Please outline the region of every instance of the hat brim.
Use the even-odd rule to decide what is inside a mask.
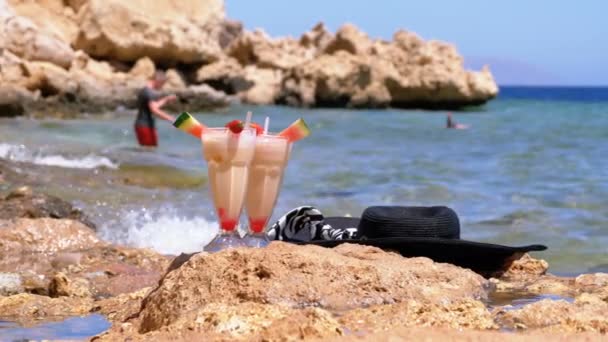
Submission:
[[[546,246],[537,244],[515,247],[457,239],[451,239],[424,237],[392,237],[390,238],[358,239],[340,240],[318,240],[293,242],[299,244],[309,244],[332,248],[344,243],[351,243],[377,247],[386,250],[393,250],[405,257],[427,257],[437,262],[450,263],[461,267],[468,268],[486,277],[499,275],[506,270],[513,261],[518,259],[526,252],[546,250]],[[353,227],[358,218],[335,218],[327,218],[326,222],[331,223],[332,227],[339,228]]]

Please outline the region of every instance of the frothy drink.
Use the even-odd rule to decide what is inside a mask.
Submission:
[[[226,128],[207,128],[202,136],[204,158],[208,165],[208,174],[212,197],[220,223],[220,228],[225,231],[234,231],[238,223],[246,195],[250,164],[253,158],[256,138],[255,129],[245,129],[237,135]]]
[[[255,154],[250,166],[248,187],[246,201],[247,214],[249,219],[249,228],[254,233],[259,233],[263,232],[275,206],[282,182],[284,171],[290,154],[291,144],[287,138],[275,135],[262,134],[258,136],[255,142]]]

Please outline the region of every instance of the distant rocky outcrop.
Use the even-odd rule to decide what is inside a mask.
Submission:
[[[228,53],[245,67],[255,65],[259,70],[270,69],[282,72],[281,82],[274,94],[263,102],[312,107],[318,106],[363,108],[376,107],[458,108],[463,106],[481,104],[497,95],[498,89],[489,70],[485,68],[479,72],[465,71],[463,61],[453,45],[436,41],[425,42],[415,34],[399,30],[390,42],[372,39],[352,25],[346,24],[333,36],[320,23],[298,40],[287,38],[271,40],[262,32],[246,33],[234,42],[228,49]],[[248,77],[243,69],[242,76]]]
[[[455,109],[465,106],[481,104],[496,96],[498,89],[489,69],[485,67],[480,71],[464,70],[463,60],[453,45],[436,41],[425,41],[412,32],[398,31],[391,41],[372,39],[354,25],[346,24],[335,33],[329,32],[321,22],[298,38],[272,38],[262,30],[244,31],[240,22],[226,19],[223,0],[172,1],[70,0],[27,1],[23,0],[0,0],[0,116],[12,116],[40,112],[44,115],[51,115],[65,107],[87,112],[113,108],[120,105],[133,108],[136,92],[157,68],[168,71],[171,81],[165,90],[177,94],[180,99],[177,105],[180,109],[225,106],[236,100],[254,104],[279,104],[309,107],[343,107],[356,108],[385,107]]]

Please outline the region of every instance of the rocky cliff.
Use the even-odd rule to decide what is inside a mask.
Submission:
[[[223,0],[172,1],[70,0],[0,0],[0,112],[5,115],[17,115],[43,108],[47,112],[49,104],[72,105],[77,109],[88,111],[120,105],[133,106],[135,92],[157,68],[168,71],[172,80],[166,90],[178,94],[183,106],[198,107],[227,105],[235,100],[256,104],[281,104],[312,107],[319,106],[362,108],[375,107],[458,108],[463,106],[481,104],[497,95],[498,89],[489,70],[485,68],[479,72],[465,70],[462,58],[452,44],[435,41],[425,41],[412,32],[397,31],[391,41],[372,39],[352,25],[346,23],[334,35],[320,23],[298,38],[272,38],[260,30],[251,32],[243,31],[241,23],[225,19]]]

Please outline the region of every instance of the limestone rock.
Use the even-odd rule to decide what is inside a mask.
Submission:
[[[196,74],[196,81],[198,82],[207,84],[213,88],[224,92],[231,95],[247,90],[253,86],[254,82],[248,79],[245,74],[245,71],[235,58],[227,57],[216,62],[200,67]]]
[[[8,86],[0,84],[0,117],[14,117],[24,115],[26,111],[26,107],[28,103],[32,103],[36,101],[38,97],[24,88]]]
[[[528,277],[537,277],[546,274],[549,266],[545,260],[532,258],[529,254],[525,254],[519,259],[514,261],[507,270],[502,276],[502,278]]]
[[[315,53],[315,49],[307,49],[300,45],[298,41],[292,38],[284,38],[272,39],[263,30],[256,30],[252,32],[246,32],[236,39],[231,45],[227,47],[227,54],[236,59],[242,66],[251,65],[255,65],[261,68],[266,68],[286,70],[301,64],[313,58]]]
[[[156,69],[154,62],[148,57],[139,58],[129,72],[131,76],[144,80],[150,79],[155,75]]]
[[[575,284],[580,287],[587,288],[585,289],[603,287],[608,287],[608,273],[595,273],[593,274],[584,274],[579,276],[575,278]]]
[[[67,41],[62,40],[62,35],[45,25],[40,27],[33,22],[30,18],[18,15],[13,10],[4,0],[0,0],[0,34],[3,38],[3,43],[5,48],[16,55],[22,58],[34,61],[45,61],[65,67],[69,66],[74,56],[74,52]]]
[[[7,296],[22,293],[24,290],[23,286],[23,282],[19,274],[11,273],[0,273],[0,296]]]
[[[163,90],[169,91],[174,90],[179,90],[183,89],[187,87],[186,83],[182,74],[175,69],[170,69],[166,71],[166,77],[167,79],[165,85],[163,86]]]
[[[307,49],[310,48],[317,50],[317,52],[324,51],[327,45],[333,40],[334,36],[331,32],[328,31],[323,22],[319,22],[310,31],[305,33],[301,36],[299,41],[300,45]]]
[[[369,96],[368,88],[372,86],[372,70],[366,58],[351,54],[340,49],[331,55],[322,55],[308,62],[298,66],[285,76],[283,83],[283,88],[278,101],[282,103],[306,106],[349,107],[360,106],[366,106],[361,102],[361,98],[365,98],[366,91],[368,98],[378,106],[386,105],[386,92],[379,91],[380,97],[376,99]],[[352,98],[354,94],[358,94],[358,100],[354,104]]]
[[[85,279],[82,278],[70,279],[63,273],[59,272],[51,279],[48,292],[50,297],[59,297],[63,296],[74,297],[81,297],[79,298],[91,297],[91,292],[89,289],[89,282]]]
[[[209,255],[194,255],[180,267],[168,273],[162,280],[159,287],[144,300],[141,313],[141,332],[148,332],[172,324],[189,311],[213,303],[234,304],[248,302],[264,304],[286,305],[293,308],[315,306],[331,309],[343,309],[374,305],[396,303],[413,299],[435,301],[483,298],[486,281],[480,276],[470,271],[446,264],[437,264],[426,258],[407,259],[393,253],[387,253],[377,248],[345,244],[333,249],[327,249],[315,246],[295,246],[286,243],[274,242],[264,249],[244,249],[228,250]]]
[[[77,0],[71,0],[72,4],[65,4],[69,1],[55,0],[32,1],[30,0],[8,0],[8,3],[15,14],[26,18],[30,20],[42,31],[50,35],[59,39],[63,42],[70,44],[76,36],[78,31],[77,23],[75,21],[75,16],[79,9],[74,4]],[[87,0],[80,0],[83,2]]]
[[[78,90],[78,84],[71,76],[68,71],[54,64],[47,62],[28,62],[24,64],[24,68],[29,76],[27,80],[27,89],[34,91],[39,90],[42,96],[44,97],[61,94],[61,95],[70,94],[74,95]]]
[[[237,38],[243,33],[243,26],[241,22],[234,20],[226,19],[219,25],[219,44],[222,49],[224,49],[228,46]]]
[[[222,54],[219,42],[219,32],[211,28],[220,24],[224,19],[224,8],[222,0],[175,1],[163,0],[156,1],[136,0],[131,1],[107,0],[89,0],[79,9],[77,17],[79,32],[73,43],[75,48],[83,50],[92,56],[128,61],[133,61],[146,56],[157,62],[174,62],[189,63],[216,61]]]
[[[371,47],[372,43],[368,36],[364,32],[360,31],[357,27],[351,24],[344,24],[337,32],[335,36],[327,45],[324,49],[324,53],[331,54],[342,50],[357,55],[362,55],[367,54]]]
[[[493,97],[497,94],[497,87],[488,70],[477,74],[472,74],[464,69],[462,57],[458,53],[453,45],[436,41],[430,41],[421,43],[414,37],[410,36],[406,39],[400,33],[401,41],[390,44],[376,43],[372,50],[373,64],[372,68],[376,71],[377,78],[384,84],[390,93],[392,106],[403,107],[426,107],[433,108],[437,107],[454,108],[468,104],[480,104]]]
[[[55,219],[49,218],[29,219],[21,218],[10,220],[0,220],[0,256],[7,254],[15,254],[29,252],[41,252],[46,253],[67,250],[82,250],[102,243],[95,235],[94,231],[80,222],[66,219]]]
[[[70,219],[77,220],[89,227],[95,230],[95,225],[79,210],[75,208],[69,203],[57,197],[48,195],[43,193],[31,193],[30,187],[22,187],[14,190],[10,193],[4,199],[0,199],[0,219],[29,218],[41,218],[46,217],[60,219]]]
[[[438,302],[419,301],[415,299],[396,304],[375,306],[347,311],[338,319],[341,324],[352,331],[385,331],[407,326],[448,327],[456,329],[469,328],[479,330],[493,329],[497,328],[492,315],[481,301],[469,299]]]
[[[217,90],[205,84],[193,85],[180,89],[170,89],[170,92],[178,97],[178,101],[169,104],[165,107],[169,110],[189,110],[209,108],[219,107],[223,107],[228,105],[234,101],[233,97],[228,96],[223,92]]]
[[[282,75],[282,71],[279,69],[272,69],[258,68],[254,66],[247,66],[244,71],[244,75],[246,82],[254,85],[241,93],[240,92],[240,97],[244,102],[259,105],[268,105],[273,104],[281,91]]]
[[[98,312],[104,315],[112,322],[122,322],[136,315],[140,309],[142,300],[152,291],[153,287],[146,287],[137,291],[121,294],[108,298],[96,302],[93,311]]]
[[[16,295],[5,297],[0,297],[0,311],[4,317],[12,317],[22,324],[26,324],[39,321],[40,319],[58,317],[81,315],[89,313],[92,307],[92,298],[79,298],[65,297],[53,298],[46,296],[22,293]]]
[[[595,332],[608,333],[608,316],[605,315],[608,310],[608,303],[592,295],[586,294],[582,294],[572,303],[562,300],[544,300],[531,304],[527,305],[520,309],[510,310],[500,309],[495,312],[496,319],[504,326],[517,329],[539,329],[551,331],[566,332]]]

